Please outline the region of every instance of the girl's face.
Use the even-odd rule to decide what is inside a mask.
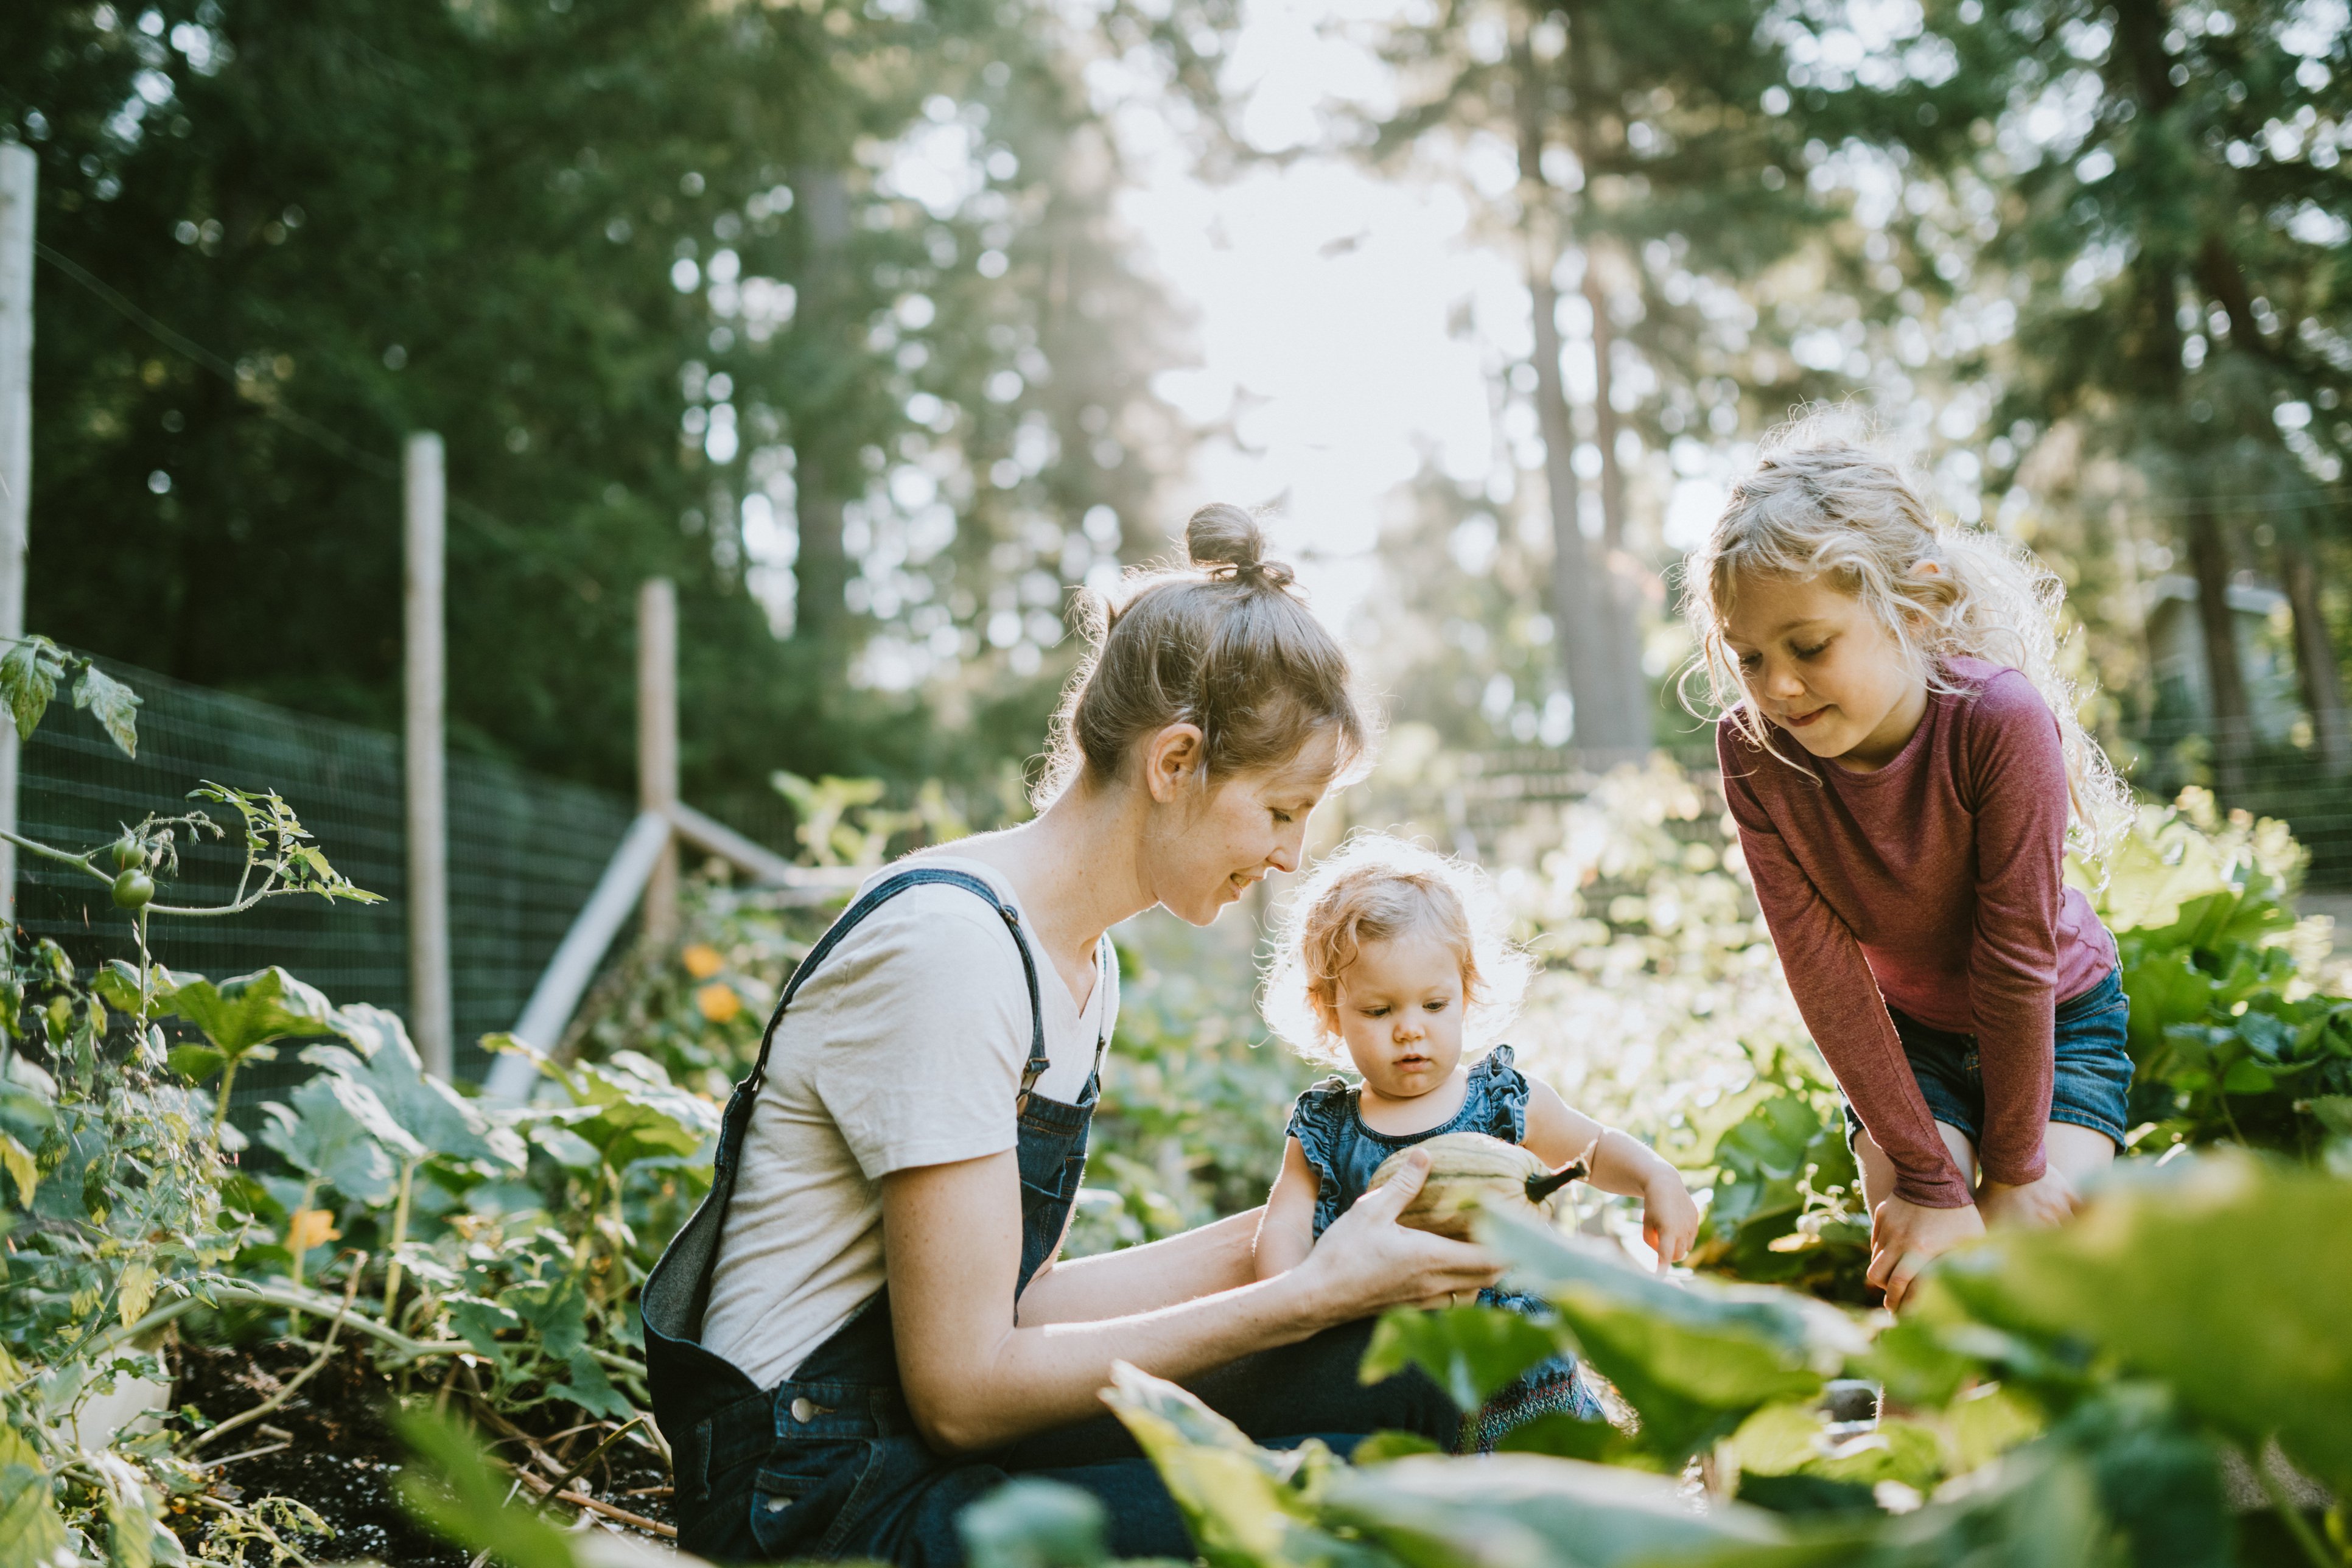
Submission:
[[[1735,584],[1735,607],[1725,626],[1725,640],[1738,660],[1742,681],[1763,717],[1788,731],[1809,753],[1872,772],[1893,760],[1917,728],[1927,708],[1927,683],[1886,626],[1858,600],[1821,581],[1742,574]]]
[[[1462,1056],[1465,996],[1462,960],[1453,947],[1433,932],[1409,931],[1389,940],[1363,943],[1354,963],[1339,977],[1333,1016],[1327,1020],[1339,1036],[1368,1088],[1382,1098],[1404,1100],[1425,1094],[1449,1080]]]
[[[1319,733],[1287,764],[1278,769],[1232,775],[1211,784],[1204,796],[1182,790],[1156,813],[1148,852],[1150,888],[1158,901],[1188,923],[1205,926],[1271,871],[1294,872],[1299,866],[1307,820],[1325,795],[1336,768],[1338,744],[1328,733]]]

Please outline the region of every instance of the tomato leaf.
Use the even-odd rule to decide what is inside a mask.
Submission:
[[[76,710],[88,709],[124,754],[135,758],[137,746],[136,714],[142,700],[130,687],[109,677],[93,663],[85,664],[73,691]]]

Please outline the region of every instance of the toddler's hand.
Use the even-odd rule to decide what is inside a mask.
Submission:
[[[1660,1272],[1688,1256],[1700,1219],[1699,1209],[1678,1173],[1667,1169],[1654,1178],[1644,1191],[1643,1238],[1657,1256]]]
[[[2079,1205],[2079,1194],[2054,1164],[2047,1166],[2044,1175],[2032,1183],[2011,1185],[1985,1181],[1977,1199],[1986,1223],[2040,1227],[2054,1226],[2071,1217]]]
[[[1873,1215],[1872,1256],[1865,1281],[1885,1290],[1887,1308],[1898,1310],[1908,1297],[1916,1275],[1935,1256],[1984,1234],[1984,1218],[1973,1204],[1956,1208],[1936,1208],[1916,1205],[1894,1195],[1879,1203]]]

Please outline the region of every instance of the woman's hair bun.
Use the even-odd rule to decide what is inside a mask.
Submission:
[[[1192,565],[1218,576],[1246,580],[1263,580],[1276,586],[1286,585],[1293,578],[1287,565],[1264,561],[1265,538],[1256,520],[1246,510],[1231,503],[1214,502],[1198,509],[1188,521],[1186,531],[1187,554]]]

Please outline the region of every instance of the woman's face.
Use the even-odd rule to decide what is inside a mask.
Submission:
[[[1742,682],[1762,716],[1789,733],[1810,753],[1868,771],[1890,762],[1917,728],[1926,708],[1926,683],[1885,625],[1855,598],[1822,581],[1742,574],[1736,584],[1735,606],[1725,626],[1725,641],[1738,660]]]
[[[1234,774],[1211,783],[1204,795],[1193,786],[1156,805],[1146,872],[1158,901],[1188,923],[1205,926],[1271,871],[1294,872],[1300,863],[1307,819],[1325,795],[1337,762],[1337,742],[1329,733],[1321,731],[1286,766],[1262,772]]]

